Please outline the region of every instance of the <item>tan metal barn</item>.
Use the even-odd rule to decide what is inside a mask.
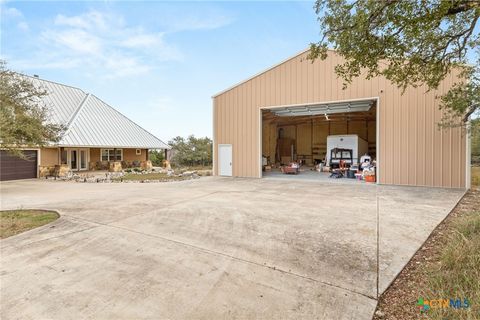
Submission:
[[[368,152],[376,159],[376,182],[386,184],[462,188],[470,188],[470,176],[469,138],[460,128],[439,129],[438,124],[442,116],[436,96],[446,92],[455,81],[455,75],[449,75],[436,91],[427,92],[426,87],[408,88],[404,93],[381,76],[372,79],[358,78],[343,91],[343,80],[337,77],[334,71],[335,65],[342,63],[342,58],[330,50],[327,60],[317,60],[313,63],[307,59],[308,49],[289,59],[213,96],[214,175],[262,178],[262,155],[270,158],[271,162],[282,161],[279,156],[279,140],[292,139],[292,156],[308,164],[312,164],[326,152],[326,136],[355,134],[368,142]]]

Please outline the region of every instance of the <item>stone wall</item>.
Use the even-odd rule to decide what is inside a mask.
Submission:
[[[39,177],[46,177],[50,176],[63,177],[67,176],[70,169],[68,165],[64,164],[60,165],[46,166],[39,166]]]
[[[39,177],[42,177],[53,176],[55,172],[55,166],[39,166]]]

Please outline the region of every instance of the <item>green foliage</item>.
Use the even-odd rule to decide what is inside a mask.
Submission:
[[[36,88],[27,78],[7,69],[5,62],[0,60],[0,147],[17,156],[24,157],[18,147],[33,146],[43,146],[51,142],[57,142],[64,127],[49,122],[49,109],[43,102],[41,98],[48,94],[43,90]]]
[[[163,164],[164,156],[164,152],[162,151],[154,150],[150,150],[149,153],[149,159],[152,163],[153,166],[162,166]]]
[[[476,120],[472,120],[472,125],[471,146],[471,158],[472,164],[476,165],[480,165],[480,119],[474,119]]]
[[[348,0],[317,0],[315,8],[318,15],[323,38],[317,43],[311,44],[310,59],[325,59],[328,54],[328,47],[333,47],[346,61],[335,67],[336,73],[344,79],[346,87],[355,78],[365,72],[367,79],[380,75],[384,76],[402,89],[407,87],[426,85],[428,89],[435,89],[451,70],[460,70],[467,79],[467,84],[458,82],[442,99],[442,108],[449,110],[448,125],[464,125],[469,115],[479,112],[480,69],[479,51],[475,51],[479,63],[473,66],[467,66],[467,53],[480,45],[480,35],[475,30],[480,18],[480,1],[461,0],[449,1],[427,0],[408,1]]]
[[[173,152],[172,163],[176,165],[185,165],[189,166],[200,165],[204,166],[212,164],[212,140],[207,137],[201,138],[197,138],[193,135],[191,135],[186,139],[179,136],[176,137],[169,142],[169,144],[172,148]]]

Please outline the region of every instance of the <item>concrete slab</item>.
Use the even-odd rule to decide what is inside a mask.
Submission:
[[[463,194],[463,190],[455,190],[330,183],[311,181],[263,179],[234,179],[209,177],[198,180],[157,184],[90,184],[33,180],[1,183],[1,209],[25,207],[59,210],[63,217],[52,224],[1,241],[1,319],[26,318],[71,319],[81,314],[86,318],[169,318],[173,319],[264,318],[370,319],[376,304],[377,286],[382,293],[433,229],[446,215]],[[379,249],[377,253],[377,235],[379,235]]]

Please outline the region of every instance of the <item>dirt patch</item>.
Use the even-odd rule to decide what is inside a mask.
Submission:
[[[480,256],[478,250],[480,216],[480,190],[472,190],[467,193],[457,206],[433,232],[424,244],[413,257],[391,285],[381,296],[373,319],[377,320],[392,319],[398,320],[419,319],[480,319],[480,294],[478,277],[480,276]],[[468,299],[470,306],[466,308],[432,308],[422,313],[418,304],[420,298],[428,300],[448,299],[450,304],[450,299]]]

